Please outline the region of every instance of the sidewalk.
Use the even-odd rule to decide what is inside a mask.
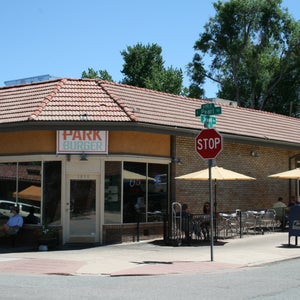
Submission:
[[[163,241],[149,241],[96,247],[78,250],[48,251],[1,253],[0,258],[0,273],[12,274],[50,274],[73,275],[124,276],[155,275],[206,272],[229,270],[259,265],[272,262],[300,257],[300,246],[294,246],[294,238],[290,239],[292,244],[288,248],[288,232],[266,233],[265,235],[247,236],[240,238],[220,240],[213,246],[213,261],[211,261],[211,250],[210,243],[206,243],[189,246],[174,247],[164,245]]]

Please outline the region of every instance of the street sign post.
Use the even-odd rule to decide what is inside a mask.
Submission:
[[[207,115],[201,115],[201,119],[200,117],[202,123],[204,123],[204,127],[207,128],[213,128],[216,123],[216,118],[215,116]]]
[[[223,113],[221,107],[215,107],[214,103],[209,103],[207,104],[202,104],[200,109],[196,109],[195,112],[195,116],[198,117],[202,115],[215,115]]]
[[[200,117],[200,121],[204,124],[205,129],[202,130],[195,139],[196,145],[196,151],[203,159],[208,160],[209,170],[209,191],[210,213],[210,226],[211,234],[210,238],[211,246],[211,261],[213,261],[213,254],[214,232],[213,212],[212,189],[212,171],[211,171],[213,159],[222,151],[223,147],[223,143],[222,136],[215,130],[213,128],[216,123],[216,119],[215,115],[223,113],[221,107],[215,107],[213,103],[208,103],[206,104],[202,104],[200,109],[195,109],[195,116]]]
[[[223,149],[223,141],[222,137],[217,130],[213,129],[203,129],[197,136],[195,139],[196,152],[204,159],[214,159]]]

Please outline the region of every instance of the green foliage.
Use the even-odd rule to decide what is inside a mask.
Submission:
[[[135,45],[127,47],[127,49],[122,51],[121,54],[124,59],[123,69],[121,72],[125,75],[121,83],[155,90],[179,95],[184,93],[182,85],[183,83],[183,73],[181,69],[176,69],[172,67],[166,68],[164,66],[164,62],[162,56],[162,48],[156,44],[143,45],[139,43]],[[96,71],[92,68],[88,68],[87,71],[82,72],[82,78],[89,78],[93,79],[97,78],[109,81],[114,81],[106,70],[102,70]]]
[[[96,71],[92,68],[88,68],[88,70],[87,72],[85,71],[82,72],[82,78],[99,79],[113,82],[113,78],[112,77],[107,71],[108,70],[102,70]]]
[[[205,81],[206,71],[205,71],[201,57],[197,52],[194,56],[193,63],[189,63],[187,67],[187,73],[190,78],[192,83],[186,91],[186,95],[193,98],[203,98],[204,94],[204,90],[201,86]]]
[[[182,90],[183,73],[181,69],[174,69],[173,67],[167,68],[164,67],[164,62],[162,56],[162,48],[156,44],[143,45],[139,43],[132,47],[127,47],[127,50],[123,50],[121,53],[124,59],[123,70],[121,71],[124,75],[123,83],[126,84],[160,91],[175,94],[180,94]]]
[[[192,62],[189,66],[189,74],[192,80],[191,89],[200,88],[204,81],[204,78],[208,78],[218,83],[220,87],[218,97],[237,101],[241,106],[274,111],[288,114],[286,109],[279,111],[280,107],[289,106],[290,101],[295,101],[299,103],[299,55],[300,33],[300,24],[294,21],[285,10],[280,7],[282,0],[232,0],[227,2],[219,1],[213,4],[217,14],[206,23],[204,32],[195,43],[194,48],[197,51]],[[205,69],[203,62],[204,56],[208,56],[212,59],[209,68]],[[290,87],[294,91],[287,94],[290,99],[282,99],[282,92]],[[294,66],[298,66],[297,71]]]

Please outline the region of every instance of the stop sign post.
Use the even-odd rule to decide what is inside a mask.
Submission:
[[[208,160],[209,170],[209,191],[210,213],[210,229],[211,233],[210,237],[211,249],[211,261],[213,261],[213,256],[214,232],[214,226],[216,229],[216,224],[214,225],[213,210],[212,189],[212,162],[215,157],[223,150],[223,139],[217,130],[212,128],[208,129],[204,129],[199,133],[195,139],[195,143],[196,151],[204,160]],[[215,221],[216,222],[216,218]]]
[[[209,191],[210,213],[210,227],[211,233],[210,237],[211,249],[211,261],[213,261],[213,254],[214,232],[213,211],[212,188],[212,164],[213,160],[223,149],[223,141],[222,137],[217,130],[213,129],[213,128],[216,123],[216,119],[214,115],[222,113],[222,107],[215,107],[214,103],[201,104],[201,109],[195,109],[195,116],[200,118],[201,122],[204,123],[205,130],[204,128],[195,139],[196,145],[196,151],[204,160],[208,160],[209,172]],[[215,226],[216,229],[216,223]]]
[[[208,159],[214,159],[223,149],[223,139],[219,132],[217,130],[213,129],[203,129],[197,136],[195,139],[196,152],[205,160]]]

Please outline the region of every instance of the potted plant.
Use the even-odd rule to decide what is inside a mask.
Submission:
[[[54,248],[58,245],[58,241],[59,233],[58,229],[54,227],[50,227],[46,225],[43,225],[41,229],[40,228],[39,236],[38,240],[39,250],[47,251],[50,248]]]

